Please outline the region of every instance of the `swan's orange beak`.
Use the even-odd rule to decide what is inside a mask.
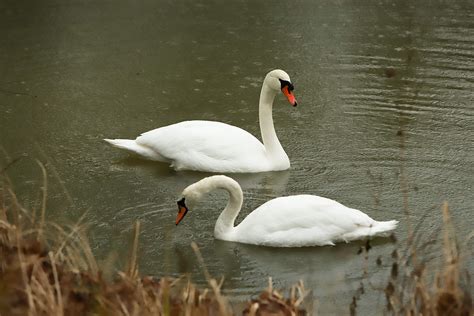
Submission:
[[[295,107],[297,106],[297,102],[293,93],[289,88],[289,86],[285,86],[281,89],[283,93],[287,98],[290,104]]]
[[[176,219],[176,225],[178,225],[182,220],[187,213],[188,211],[188,209],[185,204],[185,199],[183,198],[177,202],[178,206],[178,213]]]

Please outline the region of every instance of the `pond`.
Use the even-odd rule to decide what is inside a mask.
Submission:
[[[232,175],[244,190],[244,207],[238,220],[267,200],[279,196],[304,193],[324,196],[361,210],[378,220],[400,220],[395,236],[403,245],[411,226],[423,240],[440,239],[441,205],[448,200],[460,240],[472,232],[474,195],[474,8],[472,1],[364,1],[288,1],[279,3],[268,1],[58,1],[50,0],[41,2],[7,1],[0,4],[0,141],[3,151],[0,167],[12,159],[20,159],[7,170],[17,192],[27,205],[35,205],[42,174],[34,159],[40,159],[48,168],[48,218],[61,222],[75,222],[85,211],[93,250],[101,259],[116,253],[119,263],[127,260],[134,220],[141,220],[140,269],[143,274],[180,276],[187,273],[197,285],[206,285],[203,270],[189,244],[197,242],[210,273],[216,277],[225,276],[224,290],[238,302],[258,293],[272,276],[275,288],[287,288],[301,279],[312,292],[310,301],[321,314],[346,313],[367,268],[369,282],[382,287],[390,272],[390,254],[395,246],[387,239],[375,239],[367,264],[358,251],[363,242],[296,249],[266,248],[214,240],[213,226],[228,197],[224,192],[213,192],[176,228],[176,201],[186,186],[210,174],[197,172],[176,172],[165,164],[142,160],[107,145],[102,138],[131,138],[154,128],[190,119],[216,120],[238,126],[259,137],[258,99],[263,78],[271,68],[286,69],[294,85],[299,107],[292,108],[280,94],[276,99],[273,110],[276,131],[292,165],[288,171]],[[385,308],[384,292],[369,289],[358,304],[362,314],[375,314]],[[434,248],[431,254],[435,260],[443,254]],[[382,258],[381,266],[374,265],[377,258]],[[473,261],[467,265],[472,275]]]

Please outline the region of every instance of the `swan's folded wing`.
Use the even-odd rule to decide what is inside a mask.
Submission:
[[[264,146],[252,135],[244,130],[237,127],[219,122],[209,121],[186,121],[183,122],[159,128],[145,133],[138,137],[136,141],[141,145],[146,146],[159,153],[174,163],[179,165],[192,166],[197,170],[201,169],[220,168],[224,165],[241,165],[248,162],[254,162],[260,158],[259,155],[264,156]]]
[[[349,208],[333,200],[311,195],[295,195],[297,196],[282,197],[267,202],[248,215],[239,226],[239,230],[245,231],[248,238],[256,238],[260,235],[261,244],[279,246],[324,245],[331,245],[335,241],[344,240],[344,235],[363,227],[369,227],[373,221],[369,216],[357,210]]]

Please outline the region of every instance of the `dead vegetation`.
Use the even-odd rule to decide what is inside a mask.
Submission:
[[[397,133],[399,140],[400,157],[399,178],[403,202],[403,212],[406,218],[407,237],[402,244],[392,234],[392,240],[395,245],[390,259],[378,257],[375,262],[377,266],[382,266],[383,261],[391,262],[390,274],[382,289],[371,283],[366,268],[369,262],[370,240],[361,249],[365,256],[364,278],[352,299],[349,309],[351,315],[356,315],[358,302],[365,293],[367,287],[383,293],[386,300],[384,315],[460,316],[474,315],[470,275],[466,264],[472,256],[472,246],[470,247],[473,231],[460,242],[452,222],[448,204],[446,201],[441,208],[443,221],[440,229],[435,228],[427,237],[419,233],[419,228],[426,215],[436,212],[437,207],[430,209],[413,224],[409,204],[409,187],[405,169],[406,141],[405,129],[401,121],[400,129]],[[378,198],[376,194],[375,205],[378,205]],[[442,236],[442,241],[438,240],[438,236]],[[440,259],[437,263],[435,259]]]
[[[384,290],[387,304],[386,310],[395,315],[473,315],[472,295],[469,272],[464,267],[466,258],[462,256],[451,220],[448,204],[445,203],[442,208],[443,220],[442,244],[443,256],[442,261],[437,265],[431,262],[428,257],[422,253],[428,244],[434,244],[433,240],[427,241],[417,249],[414,242],[405,255],[401,255],[399,250],[394,250],[392,254],[392,265],[390,277]]]
[[[370,260],[369,254],[372,247],[370,241],[366,241],[365,245],[360,249],[359,254],[364,254],[365,267],[363,273],[363,278],[353,297],[349,307],[350,315],[357,315],[358,304],[366,293],[368,289],[378,291],[384,295],[386,303],[384,310],[385,315],[462,316],[474,315],[470,275],[465,265],[469,258],[470,253],[467,247],[473,234],[467,237],[463,245],[459,246],[451,219],[448,206],[446,202],[442,208],[443,219],[442,232],[442,241],[440,245],[435,236],[429,236],[428,240],[423,240],[423,237],[411,233],[405,244],[399,244],[393,235],[392,240],[395,245],[390,258],[376,257],[375,264],[379,267],[383,266],[383,262],[389,262],[390,267],[387,282],[381,287],[373,284],[367,271]],[[438,263],[435,259],[441,259]]]

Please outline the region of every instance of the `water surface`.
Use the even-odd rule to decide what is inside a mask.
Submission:
[[[283,195],[307,193],[330,197],[381,220],[396,219],[402,221],[396,235],[403,244],[408,228],[404,204],[404,191],[412,223],[423,239],[438,238],[441,220],[440,205],[445,200],[449,201],[460,238],[469,234],[474,226],[472,214],[474,174],[474,5],[469,1],[365,2],[288,1],[279,3],[264,1],[48,1],[2,1],[0,7],[0,144],[4,149],[2,165],[12,158],[23,157],[8,170],[17,191],[31,206],[36,202],[40,172],[33,159],[46,162],[49,172],[49,217],[58,221],[75,221],[87,209],[92,246],[100,258],[116,251],[119,261],[126,261],[133,220],[142,220],[140,262],[141,272],[158,276],[188,274],[201,286],[206,281],[189,244],[193,240],[199,245],[211,275],[225,277],[225,290],[239,300],[258,293],[272,276],[276,287],[286,287],[302,279],[313,290],[311,302],[323,314],[345,312],[363,277],[364,258],[356,254],[361,243],[298,249],[271,249],[214,240],[212,233],[215,220],[227,201],[224,192],[211,193],[179,227],[175,227],[176,201],[183,188],[209,174],[174,171],[164,164],[142,161],[105,145],[101,138],[132,138],[142,132],[186,119],[210,119],[233,124],[259,136],[257,110],[260,87],[265,73],[277,67],[289,72],[300,106],[291,108],[280,95],[273,106],[276,131],[293,164],[290,171],[234,176],[243,186],[245,200],[241,218],[266,200]],[[394,246],[387,240],[376,240],[369,258],[368,273],[372,284],[382,284],[389,274],[389,256]],[[374,314],[384,307],[384,294],[370,289],[358,304],[360,312]],[[373,264],[378,256],[384,257],[382,267]],[[435,259],[441,254],[433,250]]]

